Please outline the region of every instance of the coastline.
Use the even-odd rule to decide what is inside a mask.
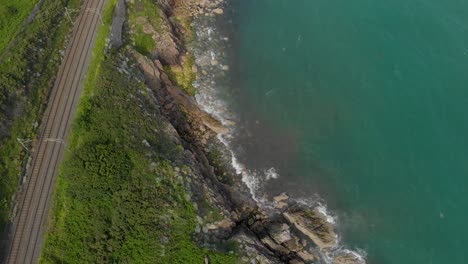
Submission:
[[[184,93],[181,88],[176,86],[165,72],[165,66],[170,63],[166,58],[173,54],[159,54],[161,59],[150,61],[134,53],[133,54],[145,76],[146,82],[155,93],[162,108],[162,112],[171,123],[184,142],[184,147],[193,154],[192,167],[196,166],[202,177],[189,183],[188,191],[196,209],[205,199],[220,211],[223,219],[213,222],[206,222],[207,217],[202,210],[197,210],[200,218],[196,231],[196,239],[205,245],[212,246],[230,241],[235,241],[240,244],[239,252],[245,262],[254,258],[261,263],[365,263],[365,259],[356,252],[343,248],[339,243],[339,238],[335,231],[335,220],[326,213],[326,207],[319,203],[315,205],[289,199],[288,194],[281,194],[275,197],[273,202],[259,199],[255,192],[255,177],[241,164],[237,162],[236,155],[229,145],[229,138],[235,127],[234,115],[229,113],[227,119],[225,114],[229,112],[228,107],[213,94],[213,87],[207,89],[206,85],[215,83],[213,78],[221,78],[213,72],[213,68],[218,69],[218,74],[229,70],[228,63],[215,51],[201,50],[186,46],[187,31],[179,24],[170,22],[172,30],[171,35],[176,37],[175,43],[181,43],[179,56],[172,56],[173,63],[183,61],[181,54],[192,51],[195,56],[195,65],[192,69],[197,76],[195,85],[199,90],[195,98]],[[171,19],[171,14],[182,14],[190,19],[198,38],[205,38],[196,40],[210,46],[215,41],[228,41],[228,38],[214,35],[215,28],[203,28],[202,24],[216,16],[223,15],[224,1],[191,1],[187,2],[175,1],[166,1],[159,4],[166,17],[165,21],[173,21],[178,19]],[[270,175],[275,175],[273,167]],[[216,110],[223,109],[224,113]]]
[[[225,45],[229,45],[229,37],[221,35],[214,21],[224,15],[228,6],[227,0],[156,0],[146,11],[143,2],[137,2],[120,0],[115,12],[109,38],[101,45],[107,45],[103,61],[98,62],[104,73],[95,72],[95,82],[105,86],[89,88],[92,95],[83,99],[85,108],[90,107],[91,100],[104,98],[102,92],[107,84],[112,92],[121,92],[131,97],[126,102],[133,109],[115,119],[137,128],[146,122],[151,123],[151,135],[138,131],[128,131],[127,127],[110,127],[117,130],[124,130],[127,134],[119,136],[120,144],[110,144],[103,138],[116,136],[106,130],[91,136],[94,131],[88,125],[96,125],[86,118],[93,114],[104,118],[107,123],[115,113],[106,113],[105,108],[81,112],[76,125],[68,162],[64,162],[62,174],[54,198],[50,224],[42,254],[43,260],[63,257],[64,245],[83,242],[67,236],[67,226],[83,222],[72,217],[84,217],[83,210],[86,206],[73,209],[67,208],[72,202],[79,202],[67,193],[67,184],[77,184],[67,173],[84,178],[90,175],[86,168],[79,168],[79,175],[74,175],[73,159],[80,155],[93,158],[98,138],[106,142],[99,145],[97,150],[109,149],[117,156],[118,165],[133,164],[130,152],[145,153],[145,158],[168,155],[163,162],[151,162],[140,157],[135,164],[148,162],[149,167],[165,180],[170,193],[165,199],[172,199],[182,207],[180,216],[171,209],[159,208],[158,213],[165,217],[191,216],[183,221],[190,237],[193,223],[193,238],[199,247],[197,254],[205,254],[205,263],[220,263],[215,260],[210,261],[210,254],[224,254],[229,259],[236,259],[236,263],[309,263],[364,264],[366,260],[353,251],[341,248],[339,236],[335,231],[335,219],[329,215],[323,204],[292,199],[287,193],[280,193],[272,198],[266,198],[261,191],[262,181],[280,177],[273,166],[261,172],[252,171],[241,162],[232,141],[238,132],[238,118],[224,99],[222,94],[230,89],[228,81],[230,62],[225,55]],[[176,247],[190,243],[188,256],[195,251],[192,239],[183,237],[169,243],[171,237],[164,231],[156,242],[162,247],[162,257],[171,243]],[[96,202],[100,201],[94,187],[74,190]],[[132,37],[139,35],[151,38],[157,45],[138,46]],[[125,2],[141,12],[133,17],[125,16]],[[89,148],[81,149],[77,142],[88,142]],[[105,219],[105,212],[95,218],[94,223]],[[87,250],[90,245],[81,245],[80,250]],[[103,236],[98,239],[104,243],[109,237]],[[113,99],[117,102],[123,94],[116,95]],[[89,251],[86,258],[94,258],[93,254]],[[126,178],[133,174],[125,169]],[[142,185],[151,190],[153,184]],[[149,44],[143,39],[139,39],[139,43]],[[135,217],[127,212],[123,216]],[[135,110],[139,115],[131,117]],[[156,208],[157,201],[151,200]],[[73,235],[80,232],[68,231]],[[222,89],[218,86],[225,81]]]

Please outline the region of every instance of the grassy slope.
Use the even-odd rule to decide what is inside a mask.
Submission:
[[[61,11],[64,7],[75,8],[79,6],[81,0],[46,0],[35,20],[27,28],[19,41],[0,65],[0,229],[8,221],[8,217],[11,198],[17,187],[19,177],[26,154],[15,138],[29,139],[34,138],[35,128],[34,123],[38,120],[40,112],[44,109],[43,105],[50,90],[61,60],[58,50],[62,48],[66,36],[71,28],[71,24],[65,20]],[[16,103],[17,107],[15,114],[9,113]],[[9,1],[12,3],[17,1]]]
[[[9,43],[15,36],[20,29],[22,24],[29,15],[32,10],[39,0],[2,0],[0,3],[0,55]]]
[[[132,34],[130,34],[131,41],[134,45],[135,49],[142,54],[149,55],[156,48],[156,44],[151,35],[144,33],[142,25],[137,23],[137,18],[145,18],[152,25],[155,30],[161,30],[161,23],[159,15],[160,9],[150,0],[139,0],[130,2],[128,8],[129,12],[128,13],[129,21],[132,28]]]
[[[96,47],[85,86],[85,93],[81,100],[70,140],[68,153],[62,166],[54,198],[52,218],[41,259],[41,263],[121,263],[203,263],[204,255],[209,255],[213,263],[234,263],[234,256],[213,252],[197,246],[192,240],[192,234],[195,227],[195,212],[190,202],[186,200],[180,177],[190,173],[190,169],[180,165],[180,170],[175,168],[182,147],[174,145],[163,131],[165,124],[158,112],[157,106],[152,103],[144,84],[116,70],[125,58],[124,52],[111,51],[109,55],[104,55],[105,39],[108,33],[109,12],[105,13],[106,25],[100,28]]]

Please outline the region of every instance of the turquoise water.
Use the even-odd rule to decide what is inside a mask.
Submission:
[[[253,137],[270,146],[245,148],[246,156],[258,157],[260,153],[272,162],[283,161],[276,165],[281,177],[277,181],[277,190],[294,180],[296,186],[302,185],[301,181],[310,183],[310,192],[317,192],[328,201],[329,209],[339,216],[339,223],[345,244],[351,248],[366,249],[370,263],[441,263],[468,263],[468,110],[468,1],[402,0],[387,1],[355,0],[235,0],[235,77],[237,93],[242,100],[242,107],[238,107],[246,120],[250,118],[265,129],[254,130]],[[285,159],[271,153],[281,153],[285,146],[290,146]],[[274,132],[277,136],[263,136],[267,128]]]

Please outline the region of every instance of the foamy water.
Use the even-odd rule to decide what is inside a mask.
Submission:
[[[273,208],[273,203],[267,199],[263,188],[266,182],[276,180],[281,176],[275,167],[264,168],[262,171],[251,170],[239,161],[238,155],[231,144],[237,130],[236,124],[238,117],[230,108],[227,102],[222,99],[223,81],[226,77],[229,68],[227,59],[224,55],[224,49],[229,38],[223,35],[215,28],[204,22],[198,21],[195,26],[196,32],[198,39],[196,46],[193,48],[199,73],[198,78],[194,85],[197,89],[196,100],[202,109],[220,121],[223,125],[229,129],[228,134],[218,135],[218,139],[223,143],[230,152],[232,158],[231,163],[237,174],[242,176],[242,181],[247,185],[254,200],[261,206]],[[359,263],[365,263],[365,252],[359,249],[354,251],[345,248],[339,244],[334,248],[320,253],[324,263],[332,263],[335,256],[339,254],[352,254]],[[336,226],[337,220],[336,216],[329,213],[326,206],[317,195],[317,197],[309,197],[297,200],[296,202],[309,206],[313,206],[318,213],[322,214],[326,221]],[[339,236],[336,241],[340,241]]]

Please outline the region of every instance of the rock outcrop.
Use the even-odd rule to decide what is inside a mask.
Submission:
[[[145,56],[130,48],[128,52],[135,60],[147,85],[160,106],[160,110],[173,127],[176,140],[184,146],[184,163],[192,169],[186,181],[187,191],[199,215],[195,238],[203,245],[221,244],[230,241],[239,243],[238,253],[244,262],[263,263],[314,263],[320,259],[317,253],[322,250],[329,250],[337,245],[337,238],[333,226],[319,210],[300,205],[290,200],[288,195],[284,193],[273,198],[276,209],[261,209],[252,198],[248,189],[230,165],[230,154],[219,141],[216,135],[226,133],[227,129],[219,121],[200,109],[193,97],[188,95],[170,79],[164,66],[181,64],[183,54],[187,53],[183,44],[182,29],[175,18],[175,14],[188,16],[222,14],[222,1],[198,0],[157,0],[161,10],[161,17],[165,24],[163,32],[157,32],[145,20],[138,21],[143,27],[145,33],[151,34],[158,44],[157,52],[151,56]],[[347,255],[335,256],[335,264],[361,263],[351,262],[351,257]],[[228,154],[219,156],[219,164],[214,164],[211,155],[213,150]],[[230,178],[229,183],[220,180],[220,174]],[[196,66],[193,72],[197,72]]]
[[[305,208],[297,206],[292,206],[287,209],[283,214],[288,223],[292,225],[304,235],[311,239],[319,248],[324,249],[335,247],[337,244],[337,235],[335,234],[333,225],[326,220],[326,216],[322,215],[317,209],[310,210],[309,208]]]
[[[364,264],[365,262],[363,258],[351,252],[345,252],[347,251],[344,252],[339,254],[333,258],[333,264]]]

